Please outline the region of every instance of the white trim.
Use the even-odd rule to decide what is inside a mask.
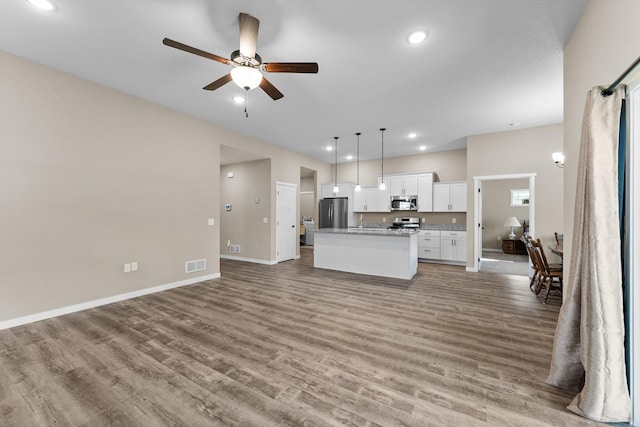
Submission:
[[[478,271],[478,269],[474,267],[466,267],[466,272],[473,272],[477,273]]]
[[[80,311],[100,306],[117,302],[171,289],[214,279],[220,278],[220,273],[216,273],[208,275],[196,277],[180,281],[143,289],[123,294],[116,295],[60,308],[8,320],[0,322],[0,330],[6,329],[30,323],[55,317]]]
[[[529,178],[530,201],[528,206],[529,210],[530,235],[535,236],[535,181],[536,173],[524,173],[520,174],[495,175],[487,176],[473,176],[474,203],[473,216],[473,233],[474,237],[473,244],[473,267],[467,267],[467,271],[478,272],[480,268],[479,259],[481,257],[482,243],[480,240],[480,230],[478,225],[481,221],[480,202],[481,193],[479,191],[482,181],[497,180],[504,180]]]
[[[277,260],[266,260],[250,258],[233,256],[227,255],[220,255],[221,260],[222,259],[227,259],[231,260],[247,262],[259,264],[269,265],[273,265],[277,264]]]

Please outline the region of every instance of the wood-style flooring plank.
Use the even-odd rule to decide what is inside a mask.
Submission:
[[[151,426],[549,426],[602,426],[565,410],[573,395],[545,385],[560,299],[552,296],[546,305],[528,289],[527,277],[465,272],[465,268],[443,265],[419,264],[418,275],[409,281],[313,269],[311,249],[303,248],[301,259],[270,266],[221,259],[221,278],[1,331],[0,339],[0,426]]]

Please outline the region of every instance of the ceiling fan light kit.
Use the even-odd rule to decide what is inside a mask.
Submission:
[[[263,78],[262,73],[257,69],[246,66],[236,66],[231,72],[231,76],[233,81],[237,86],[246,90],[250,90],[255,88],[259,86]]]
[[[259,87],[275,101],[285,96],[263,76],[262,72],[277,73],[318,73],[318,63],[294,62],[263,63],[261,57],[256,52],[258,32],[260,20],[246,13],[239,13],[240,49],[232,52],[229,59],[213,54],[167,38],[162,39],[165,45],[221,63],[232,66],[232,71],[202,88],[211,91],[217,89],[231,81],[247,91]]]

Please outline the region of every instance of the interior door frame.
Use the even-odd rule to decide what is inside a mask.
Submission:
[[[296,220],[297,216],[298,196],[297,191],[298,188],[297,184],[276,181],[276,219],[275,223],[276,231],[276,263],[281,262],[297,258],[297,246],[299,243],[299,239],[297,239],[299,227]],[[278,191],[279,191],[280,187],[289,187],[293,189],[294,198],[294,204],[296,213],[294,215],[294,225],[295,227],[293,239],[293,253],[291,258],[281,258],[279,245],[281,240],[278,234],[283,228],[278,226],[281,220],[280,215]]]
[[[481,190],[483,181],[518,179],[529,178],[529,184],[530,195],[529,206],[529,231],[531,235],[535,236],[535,181],[536,173],[523,173],[519,174],[496,175],[484,176],[473,176],[474,203],[473,230],[474,237],[473,254],[473,267],[467,267],[467,271],[476,272],[480,271],[480,260],[482,253],[482,233],[481,229],[482,223],[482,198]]]

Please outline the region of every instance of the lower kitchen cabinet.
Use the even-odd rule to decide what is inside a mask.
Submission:
[[[436,260],[440,260],[441,256],[441,230],[418,230],[418,258]]]
[[[441,259],[443,260],[459,262],[466,262],[466,231],[441,231]]]

